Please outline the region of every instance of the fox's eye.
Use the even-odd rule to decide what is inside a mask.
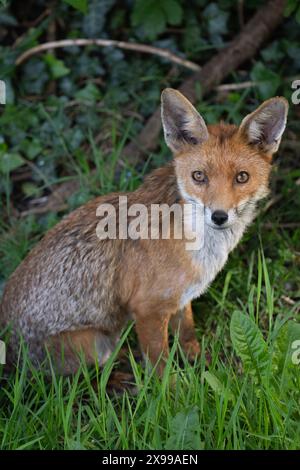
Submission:
[[[203,183],[207,182],[207,177],[204,172],[197,170],[199,171],[194,171],[192,174],[193,179],[198,183]]]
[[[243,171],[239,172],[236,176],[236,182],[239,183],[246,183],[249,179],[249,175],[246,171]]]

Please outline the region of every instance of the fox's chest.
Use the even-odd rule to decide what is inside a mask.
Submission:
[[[190,253],[193,265],[196,266],[196,273],[193,281],[183,291],[180,302],[182,308],[183,307],[192,300],[198,297],[204,293],[216,276],[224,266],[228,258],[229,253],[237,243],[240,237],[239,234],[220,232],[214,231],[208,231],[205,236],[205,241],[201,249]]]

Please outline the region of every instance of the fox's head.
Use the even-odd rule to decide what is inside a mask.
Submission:
[[[185,201],[204,205],[205,211],[205,223],[215,229],[227,228],[239,221],[246,223],[250,221],[257,201],[264,197],[268,194],[268,183],[272,160],[272,156],[278,149],[286,124],[288,108],[288,101],[282,97],[277,97],[267,100],[253,112],[244,118],[239,127],[222,123],[207,127],[203,118],[186,98],[179,92],[173,89],[167,88],[162,93],[162,121],[164,130],[165,140],[175,157],[175,168],[179,190]]]

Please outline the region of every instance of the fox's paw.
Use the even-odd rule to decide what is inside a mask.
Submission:
[[[182,348],[187,358],[190,363],[194,363],[197,357],[199,357],[201,351],[199,342],[195,339],[187,341],[183,343],[182,344]]]
[[[138,392],[138,389],[136,385],[134,376],[132,373],[124,372],[116,370],[117,371],[112,371],[107,384],[107,393],[111,396],[121,396],[126,392],[131,395],[135,396]]]

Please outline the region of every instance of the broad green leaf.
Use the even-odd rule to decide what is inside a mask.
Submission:
[[[221,382],[216,376],[208,371],[203,372],[203,378],[205,379],[212,389],[215,392],[219,395],[223,395],[228,392],[228,396],[229,400],[233,400],[234,396],[230,390],[226,390],[226,385]]]
[[[17,153],[13,153],[3,152],[4,153],[0,153],[0,172],[4,173],[8,173],[23,165],[24,161],[22,157]]]
[[[74,8],[80,11],[84,14],[87,14],[88,4],[87,0],[64,0],[64,2],[70,5]]]
[[[269,372],[270,358],[266,343],[261,332],[255,322],[248,316],[239,312],[234,312],[232,316],[230,327],[230,335],[235,350],[237,354],[241,359],[246,372],[248,372],[253,376],[257,382],[261,383],[268,373]]]
[[[30,182],[26,182],[22,184],[22,190],[25,196],[27,197],[38,196],[41,192],[40,188],[38,188],[36,184]]]
[[[200,440],[200,436],[199,433],[200,429],[199,414],[197,407],[193,407],[190,411],[186,412],[180,412],[176,414],[173,418],[171,423],[170,430],[171,434],[167,440],[165,447],[166,450],[196,450],[203,449],[203,444]]]

